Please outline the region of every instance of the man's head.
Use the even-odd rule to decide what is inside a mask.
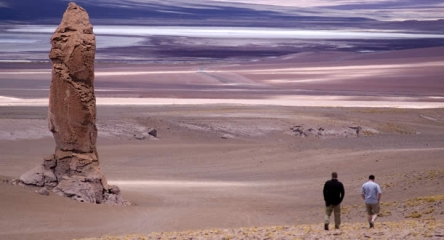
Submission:
[[[370,180],[374,181],[375,180],[375,176],[374,175],[370,175],[369,177],[369,181]]]
[[[331,176],[332,174],[332,179],[337,179],[338,177],[338,176],[337,172],[332,172]]]

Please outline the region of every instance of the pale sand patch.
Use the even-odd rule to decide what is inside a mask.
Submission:
[[[132,75],[137,75],[158,74],[177,74],[196,73],[200,71],[196,70],[194,71],[113,71],[101,72],[97,71],[95,72],[95,76],[112,76],[125,75],[123,76]],[[6,71],[2,72],[2,74],[9,75],[16,75],[21,74],[25,75],[42,74],[51,74],[51,71],[47,71],[44,70],[40,71]]]
[[[108,183],[113,185],[130,186],[134,186],[138,187],[142,186],[149,187],[175,187],[179,188],[200,187],[205,187],[203,188],[212,187],[242,187],[261,186],[267,183],[251,182],[238,182],[216,181],[163,181],[159,180],[133,181],[129,181],[117,180],[115,181],[108,181]]]
[[[293,79],[277,79],[265,80],[266,82],[273,83],[302,83],[334,81],[339,81],[352,79],[357,80],[361,78],[370,77],[381,76],[389,76],[397,71],[399,69],[389,69],[385,70],[375,69],[370,69],[366,70],[357,70],[344,72],[343,70],[338,70],[326,72],[319,71],[315,73],[309,73],[307,78],[307,73],[297,72],[282,72],[287,75],[292,74],[294,75]],[[268,74],[275,75],[274,71],[269,73],[260,74],[263,75]],[[319,76],[313,78],[313,77],[309,75]]]
[[[304,74],[316,74],[320,71],[333,71],[356,70],[367,70],[386,69],[390,69],[420,67],[437,67],[444,66],[444,61],[435,61],[433,62],[410,63],[394,64],[385,64],[363,65],[341,66],[316,67],[276,68],[259,69],[249,70],[245,69],[237,70],[233,70],[227,71],[230,72],[260,74],[271,72],[275,73],[278,72],[280,73],[285,72],[294,72],[299,73],[304,72]],[[210,73],[218,73],[227,72],[223,70],[205,70],[198,69],[194,70],[180,70],[158,71],[108,71],[104,72],[100,71],[96,71],[95,75],[98,76],[131,75],[161,74],[181,74],[205,72]],[[20,70],[22,71],[3,71],[2,74],[14,75],[17,74],[49,74],[52,72],[48,70],[32,71]]]
[[[368,107],[391,108],[409,108],[413,109],[436,108],[444,108],[444,102],[425,102],[428,98],[421,99],[409,97],[368,97],[361,101],[356,99],[360,97],[331,96],[281,96],[268,99],[207,99],[191,98],[187,99],[175,98],[97,98],[97,105],[106,106],[145,106],[168,105],[199,105],[218,104],[241,105],[276,106],[291,106],[314,107]],[[48,106],[48,98],[29,99],[15,98],[0,96],[0,106]]]
[[[139,75],[158,74],[183,74],[194,73],[198,72],[197,70],[195,71],[123,71],[103,72],[97,72],[96,71],[95,76],[106,76],[129,75]]]
[[[386,64],[364,65],[340,66],[317,67],[285,68],[275,68],[271,69],[269,68],[265,69],[243,70],[233,70],[230,72],[253,73],[262,74],[265,72],[278,72],[283,73],[281,72],[295,71],[299,72],[302,71],[317,72],[321,71],[344,70],[359,70],[382,69],[404,68],[421,67],[429,67],[444,66],[444,61],[437,61],[435,62],[426,62],[416,63],[394,64]]]
[[[21,70],[23,71],[2,71],[2,75],[27,75],[44,74],[51,74],[51,71],[47,71],[43,70],[41,71],[25,71]]]

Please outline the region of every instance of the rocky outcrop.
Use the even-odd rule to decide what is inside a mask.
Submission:
[[[53,64],[51,85],[49,99],[49,112],[48,116],[49,128],[55,138],[56,148],[55,153],[45,158],[42,164],[22,175],[19,180],[25,184],[51,188],[57,194],[83,202],[98,203],[108,203],[114,205],[124,205],[129,204],[121,199],[120,193],[109,187],[105,178],[100,169],[98,154],[96,148],[97,131],[96,124],[96,103],[94,91],[94,63],[96,47],[95,36],[86,11],[74,3],[70,3],[59,26],[54,33],[51,39],[52,47],[49,56]]]
[[[146,131],[134,134],[134,138],[138,140],[144,140],[148,138],[157,139],[157,134],[158,134],[157,130],[153,128],[150,128]]]
[[[363,131],[363,127],[359,126],[355,126],[337,127],[338,126],[331,127],[307,126],[297,125],[290,128],[292,134],[304,138],[308,137],[327,138],[341,138],[358,137],[362,136]],[[364,128],[367,135],[377,134],[376,130],[369,128]]]

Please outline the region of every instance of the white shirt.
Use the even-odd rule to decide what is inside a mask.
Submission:
[[[381,194],[382,194],[382,192],[379,185],[376,183],[372,181],[369,181],[362,185],[362,193],[364,196],[366,205],[367,204],[377,204],[378,202],[378,195]]]

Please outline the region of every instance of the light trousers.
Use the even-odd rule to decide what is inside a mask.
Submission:
[[[330,222],[330,217],[333,211],[334,213],[335,228],[336,226],[338,229],[341,223],[341,211],[340,204],[338,205],[332,205],[326,206],[325,211],[325,224],[329,224]]]

